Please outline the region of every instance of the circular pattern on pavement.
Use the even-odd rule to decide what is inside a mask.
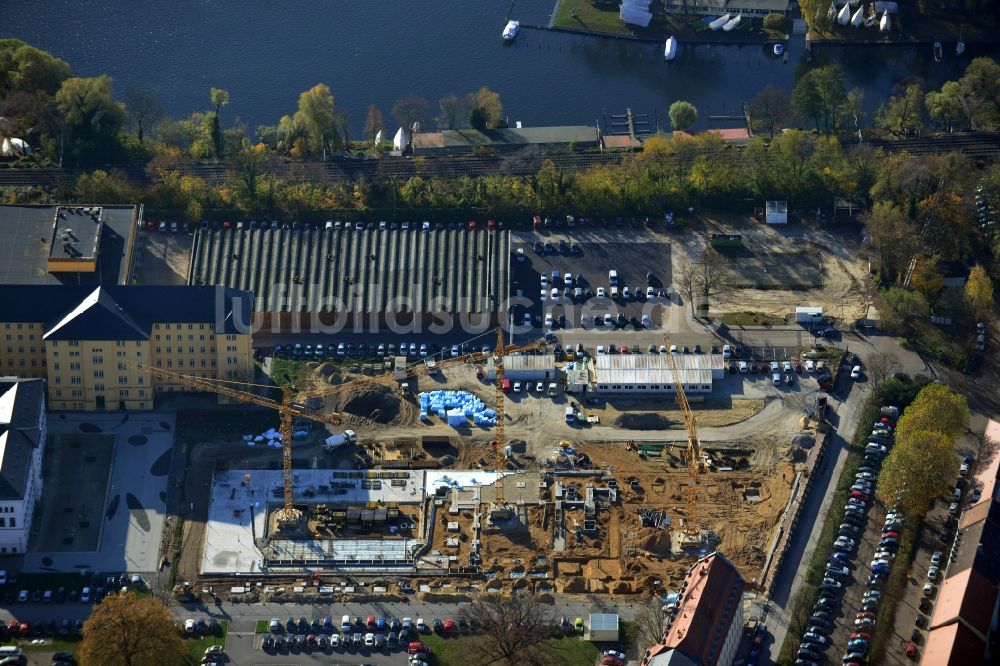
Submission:
[[[78,427],[81,432],[88,433],[99,433],[103,431],[98,425],[91,423],[81,423]]]
[[[165,476],[169,473],[171,456],[171,450],[167,450],[154,462],[150,469],[150,473],[154,476],[160,477]]]
[[[135,446],[142,446],[148,443],[148,438],[143,435],[133,435],[128,438],[128,444]]]
[[[126,503],[139,528],[148,533],[152,527],[146,511],[138,498],[131,493],[127,493],[126,498]]]

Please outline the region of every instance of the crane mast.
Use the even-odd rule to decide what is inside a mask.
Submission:
[[[687,445],[686,454],[688,466],[688,483],[685,492],[688,513],[684,531],[689,536],[697,536],[699,532],[697,522],[698,517],[697,494],[698,475],[704,471],[706,466],[697,433],[697,423],[683,387],[674,353],[670,351],[668,357],[672,372],[672,377],[678,403],[683,413],[685,428],[687,432]],[[670,341],[668,336],[664,334],[665,345],[670,349]]]

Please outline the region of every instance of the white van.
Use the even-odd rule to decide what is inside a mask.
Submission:
[[[18,646],[14,645],[2,645],[0,648],[0,660],[8,657],[21,656],[23,653],[22,649]]]

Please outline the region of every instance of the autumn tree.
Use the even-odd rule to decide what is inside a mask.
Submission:
[[[329,87],[323,83],[319,83],[307,91],[300,93],[298,107],[294,117],[295,123],[300,127],[304,129],[309,152],[314,155],[318,155],[329,149],[339,148],[340,140],[336,127],[337,118],[333,95]]]
[[[657,599],[652,599],[640,605],[636,611],[634,619],[637,631],[637,646],[640,654],[647,648],[658,643],[663,639],[664,631],[664,618],[663,607]]]
[[[669,108],[668,114],[670,118],[672,127],[677,131],[683,131],[687,129],[697,121],[698,117],[697,109],[690,102],[679,100],[672,103]]]
[[[1000,65],[988,57],[979,57],[971,61],[959,81],[964,101],[968,108],[972,128],[978,130],[997,130],[1000,126]]]
[[[364,137],[369,143],[374,143],[379,132],[383,131],[384,125],[382,115],[380,111],[376,105],[370,104],[367,111],[366,120],[364,130]]]
[[[106,75],[90,78],[69,78],[64,81],[55,96],[57,106],[62,116],[67,136],[67,144],[80,164],[105,159],[113,155],[118,145],[118,133],[123,125],[125,117],[122,105],[114,100],[111,78]]]
[[[969,310],[976,319],[981,319],[993,306],[993,286],[992,281],[981,264],[976,264],[971,270],[964,289],[964,300]]]
[[[925,297],[918,292],[901,287],[892,287],[881,293],[883,305],[882,311],[884,315],[884,325],[888,330],[903,333],[910,326],[914,319],[928,316],[930,309]]]
[[[877,201],[869,212],[864,216],[871,244],[875,251],[878,262],[878,271],[885,282],[892,283],[903,272],[915,249],[914,234],[903,211],[889,202]]]
[[[953,441],[964,434],[968,426],[970,415],[965,396],[951,390],[943,384],[935,382],[927,385],[919,392],[915,400],[904,411],[897,424],[896,431],[897,443],[913,442],[918,445],[920,440],[918,434],[927,431],[934,431],[942,433]]]
[[[223,106],[227,105],[230,100],[229,92],[223,89],[211,87],[210,90],[210,99],[214,109],[210,117],[211,129],[211,136],[216,158],[221,159],[223,155],[224,144],[220,121],[221,110]]]
[[[907,517],[922,517],[934,499],[947,491],[957,475],[959,463],[955,455],[954,439],[938,431],[924,430],[912,433],[914,439],[902,439],[897,435],[895,444],[883,464],[878,477],[876,492],[886,505],[899,507]]]
[[[944,287],[943,276],[938,266],[938,261],[936,257],[921,257],[915,262],[910,281],[910,285],[924,296],[931,303],[936,301]]]
[[[790,98],[786,92],[772,85],[767,85],[754,96],[748,104],[748,111],[751,121],[755,127],[768,130],[770,138],[774,138],[775,129],[792,122],[794,118]]]
[[[173,617],[163,602],[152,596],[139,596],[133,593],[111,595],[94,607],[83,628],[83,638],[80,644],[79,656],[82,666],[174,666],[185,662],[188,651],[175,626]]]
[[[466,105],[470,112],[470,123],[475,127],[472,121],[473,114],[486,123],[484,128],[495,128],[499,126],[502,118],[502,106],[499,94],[484,86],[477,91],[466,95]]]
[[[559,662],[546,640],[552,635],[554,620],[534,595],[524,592],[519,592],[506,597],[496,594],[484,594],[463,610],[462,616],[480,629],[474,636],[463,656],[463,660],[471,666],[476,665],[520,666],[524,664],[554,664]]]
[[[809,71],[799,79],[792,93],[792,105],[799,118],[813,118],[817,131],[836,129],[838,111],[846,96],[842,72],[838,65],[827,65]]]

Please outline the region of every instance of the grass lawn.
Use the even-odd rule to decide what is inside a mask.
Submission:
[[[574,29],[630,36],[634,36],[637,32],[620,20],[618,2],[594,2],[594,0],[561,0],[553,22],[555,26]]]
[[[877,420],[879,405],[878,396],[873,394],[866,403],[859,417],[857,430],[839,479],[815,549],[807,567],[805,578],[802,586],[791,604],[788,631],[778,658],[778,663],[792,663],[799,646],[800,639],[807,625],[807,620],[820,594],[819,586],[824,576],[825,564],[832,551],[842,513],[837,509],[845,504],[857,470],[864,458],[863,452],[869,430],[868,425]]]
[[[960,341],[956,339],[953,335],[949,335],[949,331],[928,321],[916,320],[913,325],[916,333],[907,341],[912,348],[924,355],[940,361],[954,368],[961,368],[967,359],[967,354]],[[954,330],[963,330],[956,326]]]
[[[261,620],[257,620],[255,624],[255,633],[261,634],[262,633],[269,633],[269,620]]]
[[[473,638],[467,636],[446,639],[436,634],[420,635],[420,640],[431,647],[435,658],[434,663],[440,666],[461,666],[467,662],[467,646]],[[591,642],[582,640],[576,636],[548,639],[559,664],[580,665],[593,664],[599,652],[598,646]]]
[[[728,326],[766,326],[785,325],[785,320],[781,317],[764,313],[744,311],[744,312],[725,313],[720,316],[720,322]]]
[[[217,644],[225,646],[226,642],[226,636],[228,629],[228,621],[222,619],[219,623],[221,627],[222,636],[208,636],[197,638],[187,638],[183,641],[188,649],[188,657],[187,664],[194,665],[199,664],[207,648]]]
[[[294,385],[301,385],[304,380],[309,377],[309,371],[307,367],[307,361],[302,360],[280,359],[272,359],[272,367],[271,378],[275,385],[279,386]]]

